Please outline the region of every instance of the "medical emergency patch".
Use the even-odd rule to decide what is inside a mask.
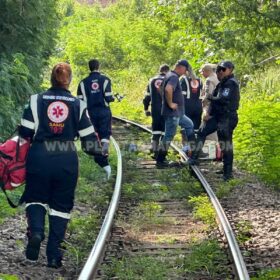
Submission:
[[[229,88],[225,88],[222,93],[223,96],[226,97],[229,95],[230,89]]]
[[[192,80],[190,81],[191,89],[192,93],[197,93],[198,91],[199,86],[199,82],[196,80]]]
[[[69,112],[69,110],[66,104],[62,102],[58,101],[50,104],[48,107],[47,113],[50,120],[55,123],[60,123],[64,121],[65,121],[68,116]]]
[[[91,86],[94,91],[98,90],[99,88],[99,84],[97,82],[93,82]]]
[[[157,80],[156,80],[154,84],[157,89],[160,89],[162,82],[163,81],[159,79]]]

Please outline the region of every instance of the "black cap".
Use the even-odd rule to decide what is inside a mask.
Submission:
[[[189,64],[187,60],[183,59],[179,60],[178,60],[176,64],[176,65],[180,65],[186,67],[187,70],[189,68]]]
[[[232,69],[234,69],[234,64],[230,61],[223,61],[219,63],[218,66],[219,67],[227,68]]]

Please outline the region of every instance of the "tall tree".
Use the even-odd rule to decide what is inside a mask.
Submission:
[[[0,114],[0,135],[9,132],[18,120],[20,108],[27,99],[29,95],[35,91],[39,90],[42,79],[42,75],[49,56],[54,49],[55,43],[56,28],[58,24],[58,19],[56,6],[57,0],[0,0],[0,84],[1,107]]]

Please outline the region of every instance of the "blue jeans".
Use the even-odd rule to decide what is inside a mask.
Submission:
[[[174,137],[176,133],[177,127],[178,126],[180,117],[177,117],[171,116],[169,117],[165,117],[165,134],[162,139],[158,152],[156,159],[157,163],[164,162],[165,159],[167,155],[170,144]]]
[[[179,124],[181,128],[181,132],[182,134],[187,136],[188,138],[193,136],[194,134],[194,125],[191,119],[189,118],[185,115],[184,115],[182,116],[181,116],[179,120]]]
[[[172,116],[173,117],[165,117],[165,134],[162,139],[162,143],[164,144],[166,143],[170,143],[173,139],[176,133],[176,130],[179,123],[180,117],[176,117]]]

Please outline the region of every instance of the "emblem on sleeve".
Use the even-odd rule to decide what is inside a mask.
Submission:
[[[50,120],[55,123],[60,123],[64,121],[65,121],[68,116],[69,112],[69,110],[66,104],[62,102],[58,101],[56,102],[52,102],[48,107],[47,113]]]
[[[223,92],[222,93],[223,96],[226,97],[229,95],[230,89],[229,88],[225,88]]]
[[[156,80],[154,84],[157,89],[160,89],[162,82],[163,81],[159,79],[157,80]]]

